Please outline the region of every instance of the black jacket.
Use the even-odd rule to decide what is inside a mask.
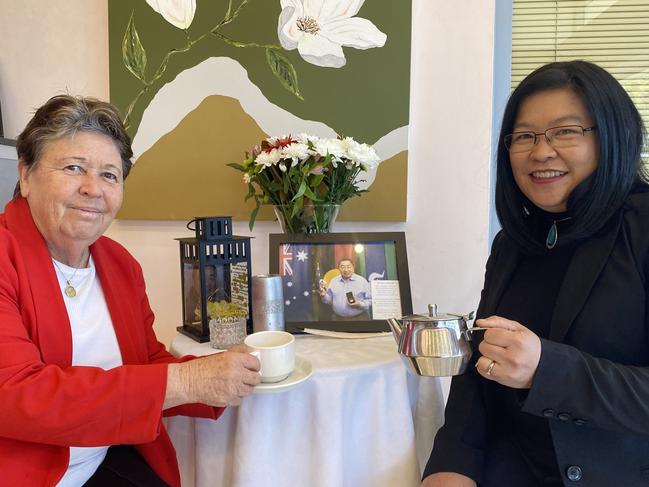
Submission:
[[[519,396],[522,412],[548,418],[558,464],[564,484],[592,487],[628,486],[649,486],[649,311],[648,307],[649,251],[649,193],[638,193],[630,196],[623,207],[598,234],[578,245],[563,281],[552,316],[549,340],[542,339],[541,358],[530,391]],[[513,445],[499,439],[497,422],[493,421],[495,387],[503,387],[480,377],[470,366],[470,372],[453,380],[445,415],[445,424],[438,432],[424,476],[440,471],[455,471],[471,477],[480,485],[523,486],[515,464],[506,460],[516,457]],[[513,242],[502,232],[496,236],[486,268],[485,282],[477,315],[482,318],[492,315],[518,261],[519,253]]]

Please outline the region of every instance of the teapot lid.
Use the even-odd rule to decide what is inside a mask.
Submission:
[[[473,311],[467,315],[448,313],[450,314],[439,313],[436,304],[428,304],[429,311],[429,315],[420,314],[416,314],[405,316],[400,319],[404,320],[426,322],[451,321],[456,321],[462,319],[466,321],[473,319]]]

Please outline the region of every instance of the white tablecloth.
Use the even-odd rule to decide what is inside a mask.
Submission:
[[[248,396],[240,406],[229,408],[218,421],[180,417],[168,418],[167,426],[178,455],[183,487],[248,487],[257,486],[280,487],[396,487],[417,486],[435,434],[443,420],[443,397],[438,379],[417,377],[408,373],[399,359],[392,336],[366,339],[336,339],[301,335],[296,341],[296,354],[312,363],[314,372],[311,378],[294,389],[281,393]],[[174,355],[204,355],[213,351],[208,344],[200,344],[179,334],[174,340],[171,349]]]

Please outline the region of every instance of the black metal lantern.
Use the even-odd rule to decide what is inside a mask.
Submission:
[[[178,238],[180,245],[180,257],[183,303],[183,325],[177,328],[179,332],[201,342],[209,341],[210,337],[209,323],[210,319],[210,308],[217,304],[230,303],[246,310],[247,331],[251,332],[251,270],[250,237],[232,236],[232,217],[206,217],[193,219],[187,226],[192,229],[190,225],[194,222],[196,238]]]

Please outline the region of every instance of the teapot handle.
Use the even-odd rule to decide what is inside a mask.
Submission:
[[[467,322],[471,320],[475,317],[475,315],[474,311],[472,311],[468,314],[452,313],[447,313],[452,316],[456,316],[463,319]]]
[[[477,331],[483,331],[487,330],[487,328],[477,327],[473,326],[475,327],[469,328],[461,332],[462,335],[464,335],[467,341],[472,341],[472,337],[471,337],[470,333]]]

